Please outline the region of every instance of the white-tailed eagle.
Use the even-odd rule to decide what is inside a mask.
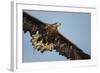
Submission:
[[[59,32],[57,28],[61,25],[61,24],[57,22],[53,24],[51,24],[45,23],[34,17],[25,12],[23,12],[23,29],[24,33],[29,32],[31,37],[32,37],[32,40],[31,40],[33,47],[42,53],[46,51],[50,51],[55,50],[60,53],[58,54],[64,56],[67,58],[71,60],[77,60],[86,59],[90,59],[90,55],[89,55],[84,52],[76,45],[65,37],[60,33]]]

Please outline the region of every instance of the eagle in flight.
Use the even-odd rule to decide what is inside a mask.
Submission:
[[[55,51],[60,53],[58,54],[64,56],[68,59],[73,60],[77,60],[90,59],[90,55],[89,55],[84,52],[76,45],[61,34],[58,30],[58,28],[61,24],[58,22],[56,22],[52,24],[45,23],[34,17],[24,11],[23,12],[23,31],[24,33],[29,32],[31,37],[32,37],[31,42],[34,49],[36,49],[42,53],[46,52],[44,51],[49,51],[51,52],[53,50],[57,50]]]

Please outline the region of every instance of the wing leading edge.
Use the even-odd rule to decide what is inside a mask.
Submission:
[[[25,12],[23,12],[23,30],[25,34],[27,31],[31,33],[30,34],[32,37],[32,44],[36,49],[37,47],[39,51],[40,50],[42,49],[41,53],[42,51],[42,53],[47,50],[51,51],[53,50],[57,50],[55,51],[59,52],[60,55],[64,56],[69,59],[72,60],[77,60],[86,59],[90,59],[90,55],[89,55],[84,52],[76,45],[69,40],[60,33],[59,34],[58,30],[53,32],[57,32],[55,34],[53,33],[49,33],[52,32],[47,29],[48,24],[47,24],[32,16]]]

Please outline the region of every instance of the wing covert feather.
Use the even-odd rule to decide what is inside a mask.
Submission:
[[[60,52],[58,53],[72,60],[86,59],[90,59],[90,55],[87,54],[76,45],[65,37],[60,33],[58,31],[58,35],[56,36],[60,37],[58,39],[60,40],[56,42],[55,45],[57,45],[56,51]],[[59,42],[59,44],[56,43]]]
[[[23,30],[25,34],[28,30],[29,31],[31,36],[33,36],[31,35],[36,33],[36,31],[43,31],[45,26],[47,25],[38,19],[32,16],[25,12],[23,12]]]

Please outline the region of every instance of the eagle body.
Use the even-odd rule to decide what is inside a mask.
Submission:
[[[34,17],[25,12],[23,12],[23,29],[24,33],[29,32],[31,37],[32,37],[32,41],[31,41],[34,48],[38,50],[39,51],[41,51],[41,53],[45,53],[43,52],[48,51],[57,50],[55,51],[60,53],[58,54],[64,56],[68,59],[73,60],[90,59],[90,55],[87,54],[82,50],[75,44],[69,40],[60,33],[59,33],[58,29],[59,25],[59,23],[55,22],[57,23],[49,24],[45,23]]]

